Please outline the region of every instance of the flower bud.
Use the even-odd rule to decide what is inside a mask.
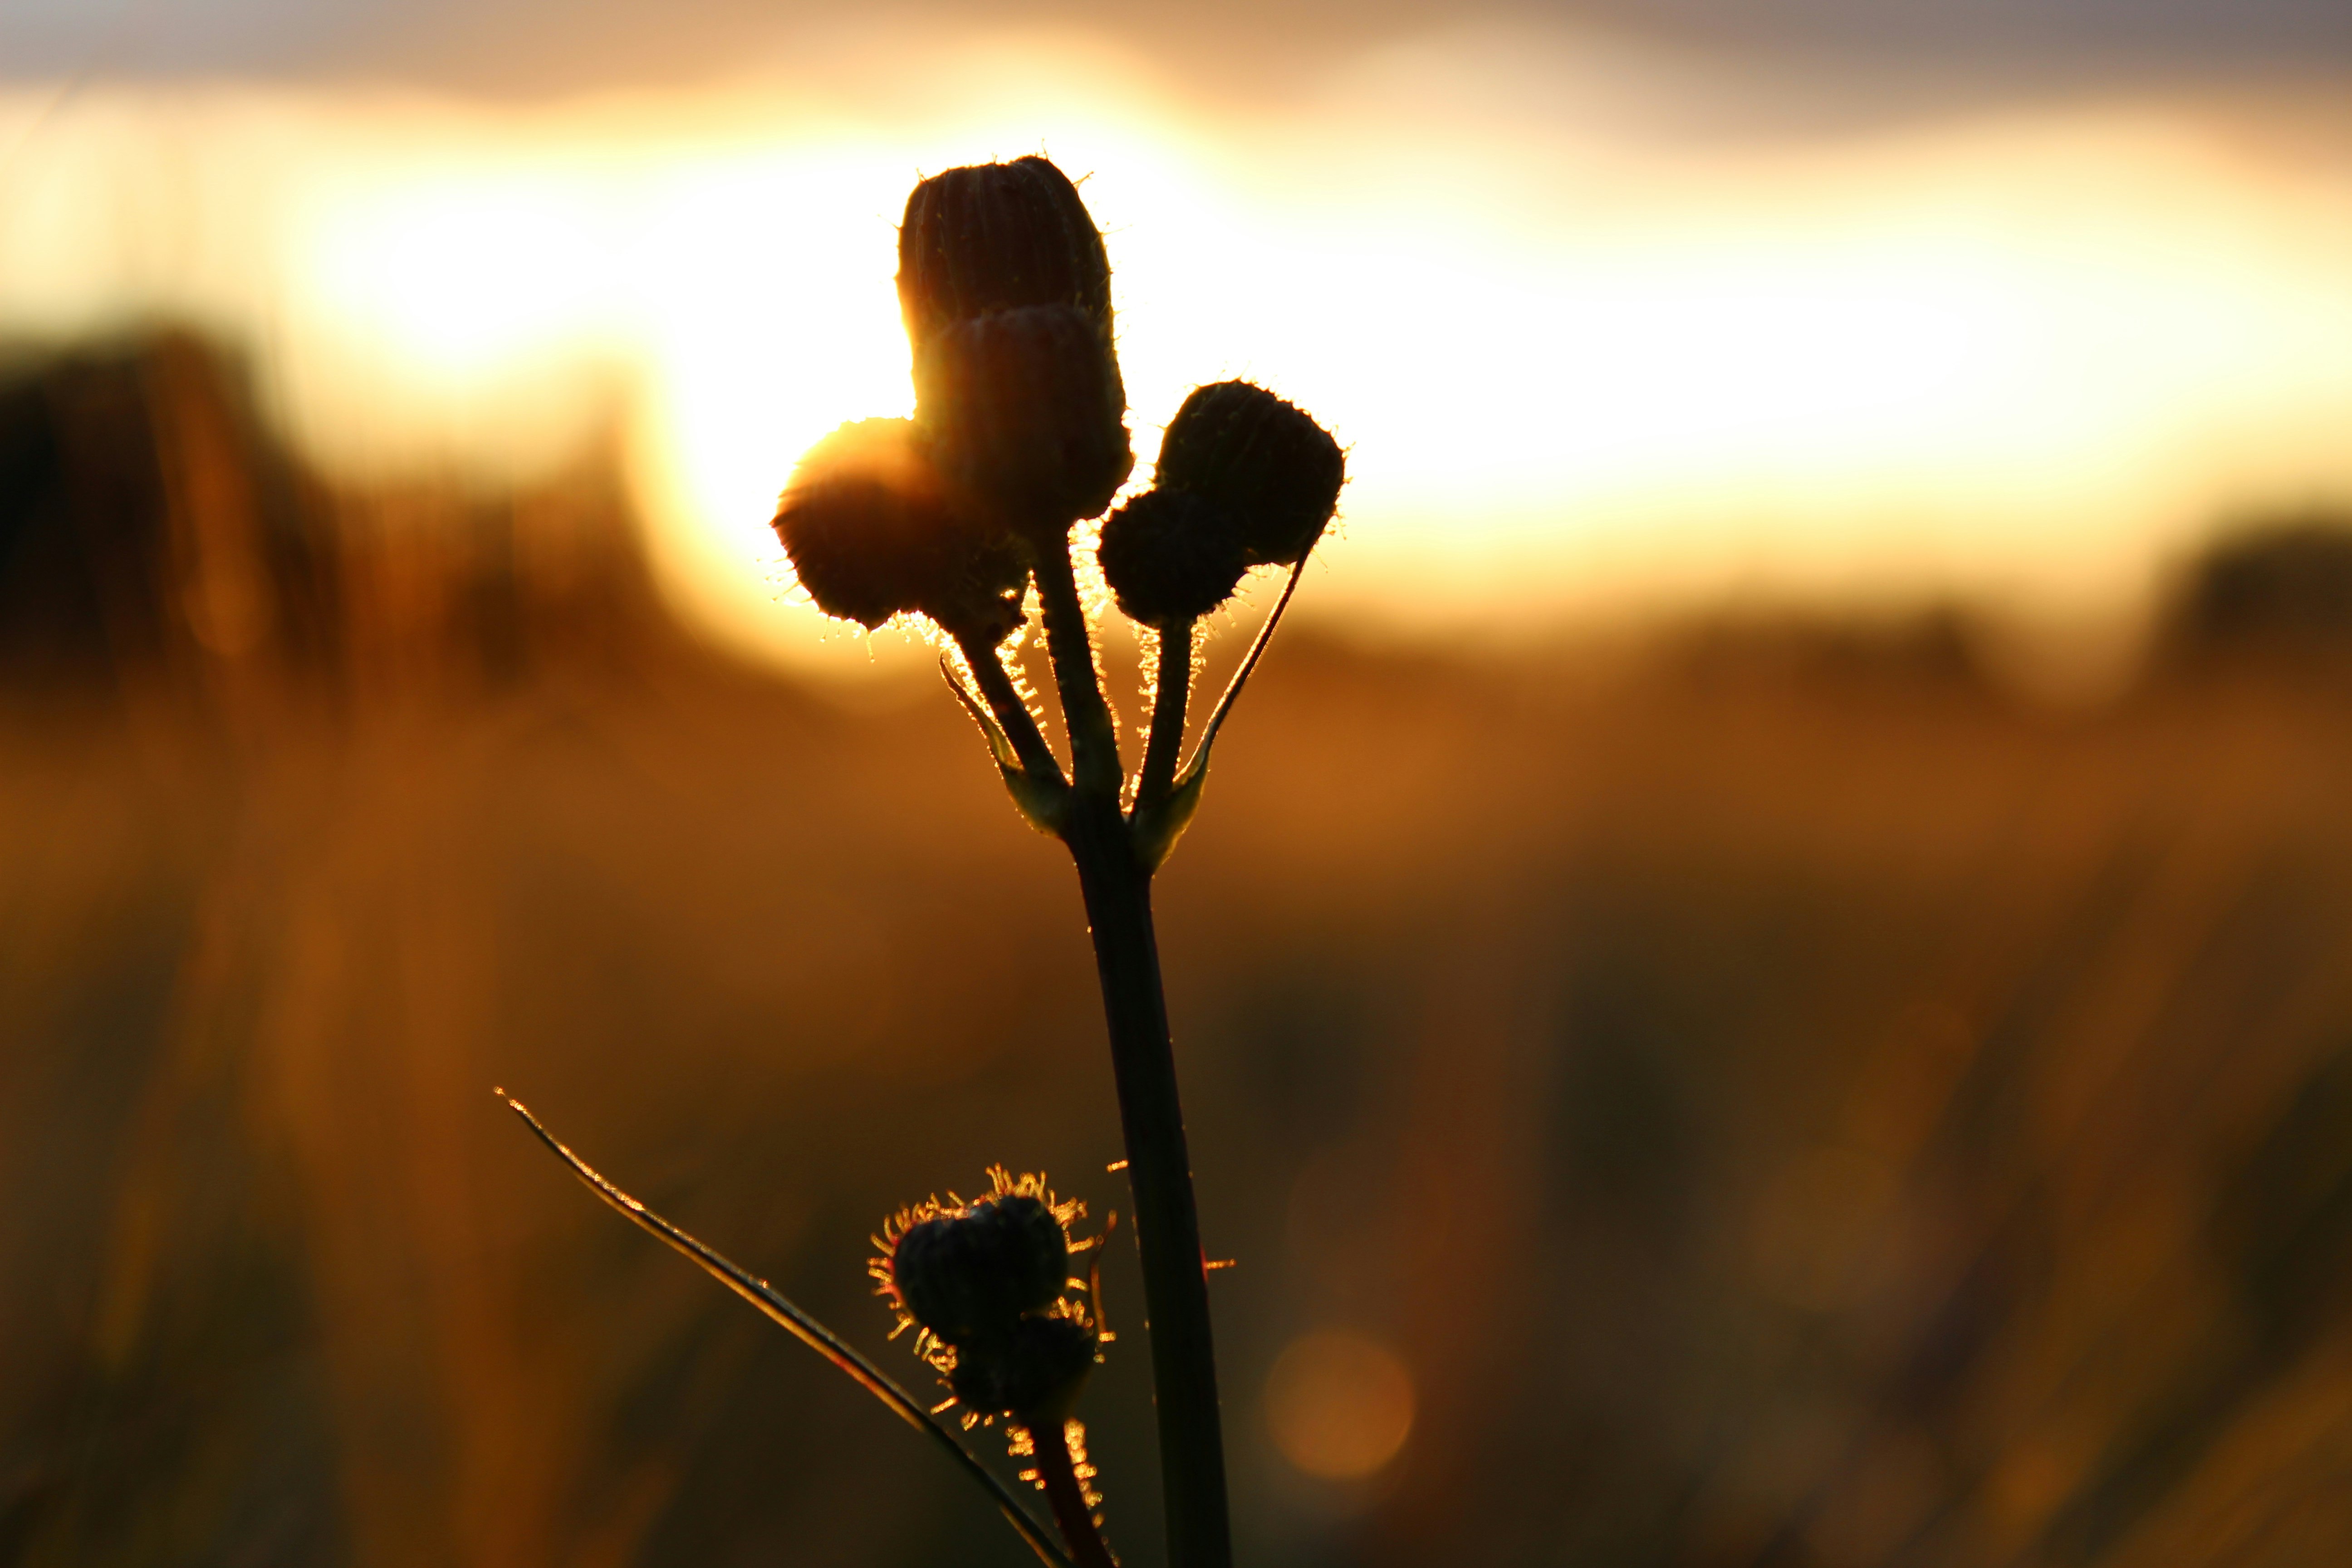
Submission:
[[[872,418],[843,426],[812,448],[794,471],[772,522],[798,579],[824,612],[875,628],[899,612],[919,611],[953,631],[1000,642],[1020,621],[1025,569],[1013,543],[985,529],[954,508],[910,421]]]
[[[961,1346],[981,1338],[1008,1334],[1026,1313],[1041,1310],[1060,1298],[1067,1280],[1068,1242],[1060,1219],[1039,1198],[1023,1194],[1007,1194],[912,1225],[898,1238],[889,1261],[890,1282],[905,1312],[940,1341]]]
[[[1111,513],[1103,525],[1097,561],[1123,614],[1140,624],[1158,626],[1206,615],[1230,597],[1246,565],[1240,521],[1230,510],[1203,495],[1183,490],[1154,489],[1133,498]]]
[[[1230,381],[1200,387],[1190,395],[1166,430],[1155,477],[1158,487],[1192,491],[1223,504],[1240,519],[1246,560],[1251,564],[1295,564],[1310,551],[1332,516],[1344,479],[1344,455],[1335,440],[1307,414],[1271,393],[1246,382]]]
[[[957,1401],[983,1415],[1009,1415],[1024,1425],[1056,1426],[1067,1415],[1094,1364],[1098,1342],[1095,1331],[1076,1318],[1055,1315],[1024,1318],[1007,1331],[959,1345],[949,1382]]]
[[[1060,540],[1072,521],[1101,512],[1132,468],[1123,387],[1108,341],[1085,311],[1066,304],[1007,310],[952,323],[938,333],[916,356],[918,421],[929,435],[943,472],[961,500],[1034,540]]]
[[[919,353],[939,331],[957,321],[1003,310],[1035,305],[1068,305],[1084,311],[1108,342],[1111,319],[1108,260],[1100,235],[1072,183],[1047,159],[1032,155],[1013,162],[952,169],[920,183],[909,196],[899,235],[898,289],[908,335]]]

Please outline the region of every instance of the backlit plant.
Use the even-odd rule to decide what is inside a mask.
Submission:
[[[1031,825],[1066,844],[1076,864],[1105,1002],[1148,1313],[1171,1562],[1177,1568],[1228,1568],[1232,1550],[1207,1284],[1152,920],[1150,883],[1197,807],[1213,742],[1333,514],[1345,473],[1342,449],[1309,416],[1261,387],[1233,380],[1196,389],[1167,426],[1151,486],[1108,512],[1133,467],[1103,241],[1072,182],[1043,157],[950,170],[916,186],[899,234],[898,296],[913,351],[916,416],[845,424],[806,454],[782,493],[774,525],[800,584],[823,611],[871,628],[903,617],[929,623],[946,638],[949,683],[980,727],[1013,803]],[[874,1277],[950,1396],[930,1409],[774,1290],[606,1184],[515,1107],[605,1200],[709,1269],[945,1446],[1046,1562],[1108,1565],[1073,1405],[1108,1337],[1091,1285],[1069,1276],[1078,1205],[1056,1200],[1041,1177],[991,1172],[992,1191],[975,1201],[928,1199],[884,1226]],[[1150,722],[1139,766],[1127,766],[1101,681],[1098,641],[1072,552],[1089,546],[1118,609],[1150,633]],[[1281,598],[1184,758],[1197,627],[1260,565],[1290,568]],[[1066,1551],[963,1446],[958,1432],[1003,1418],[1047,1499]],[[1069,756],[1055,755],[1008,661],[1034,622],[1041,623]],[[955,1430],[938,1418],[961,1405]]]

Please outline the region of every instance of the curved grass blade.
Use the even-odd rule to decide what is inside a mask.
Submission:
[[[1050,1568],[1077,1568],[1071,1558],[1034,1520],[1008,1487],[971,1455],[961,1443],[883,1372],[771,1286],[657,1215],[607,1180],[552,1135],[525,1106],[501,1089],[493,1091],[517,1114],[533,1134],[607,1205],[683,1255],[858,1383],[909,1425],[928,1434],[974,1480],[983,1488],[1023,1539]]]

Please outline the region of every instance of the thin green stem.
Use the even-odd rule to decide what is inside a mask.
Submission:
[[[1135,802],[1138,811],[1147,810],[1165,800],[1171,788],[1183,742],[1187,703],[1192,677],[1192,656],[1195,622],[1190,617],[1172,621],[1159,630],[1155,653],[1154,705],[1151,724]]]
[[[1118,1568],[1097,1529],[1068,1445],[1066,1425],[1061,1422],[1034,1424],[1026,1428],[1051,1509],[1071,1552],[1081,1568]]]
[[[1074,782],[1077,790],[1117,796],[1124,780],[1114,726],[1096,675],[1090,630],[1077,593],[1072,566],[1066,550],[1040,549],[1034,572],[1043,607],[1050,656],[1072,751]]]

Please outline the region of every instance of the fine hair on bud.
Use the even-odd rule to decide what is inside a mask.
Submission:
[[[1306,557],[1332,517],[1345,477],[1345,456],[1335,439],[1304,411],[1264,388],[1237,379],[1199,387],[1188,397],[1165,431],[1154,483],[1207,497],[1229,508],[1239,520],[1249,564],[1293,564]]]
[[[1032,155],[1013,161],[951,169],[920,183],[908,198],[899,235],[898,289],[908,332],[917,350],[953,322],[999,310],[1034,305],[1066,305],[1084,311],[1108,340],[1111,322],[1108,264],[1101,237],[1072,182],[1047,159]]]
[[[1240,520],[1233,510],[1207,496],[1190,491],[1155,489],[1131,499],[1112,512],[1102,526],[1097,562],[1122,613],[1139,624],[1158,626],[1206,616],[1231,596],[1248,563]]]
[[[1061,1297],[1068,1278],[1069,1247],[1061,1218],[1035,1195],[1011,1192],[910,1225],[897,1239],[889,1259],[890,1280],[902,1309],[940,1341],[957,1345],[1011,1332],[1025,1315],[1045,1310]]]
[[[903,611],[926,614],[952,632],[999,641],[1020,623],[1026,567],[1013,543],[954,505],[913,422],[903,419],[870,419],[845,425],[816,444],[803,458],[781,499],[772,524],[799,581],[824,613],[874,628]]]
[[[1062,539],[1071,523],[1102,511],[1133,465],[1123,386],[1111,344],[1093,320],[1076,306],[1050,305],[1007,310],[955,322],[940,332],[916,353],[917,419],[929,437],[950,486],[961,500],[1039,543]]]

